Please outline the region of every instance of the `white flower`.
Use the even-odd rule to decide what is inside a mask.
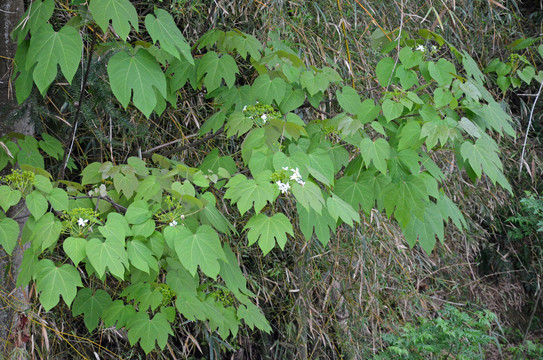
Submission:
[[[180,216],[181,220],[184,220],[185,219],[185,215],[181,214]]]
[[[432,49],[432,52],[436,52],[437,50],[437,48],[434,44],[431,49]]]
[[[303,187],[305,184],[305,182],[300,179],[301,180],[297,180],[297,183]]]
[[[169,223],[169,227],[170,226],[174,227],[178,224],[176,220],[173,220],[173,221]]]
[[[247,108],[247,106],[245,105],[242,111],[245,112]]]
[[[278,186],[280,191],[284,194],[288,193],[288,192],[290,188],[290,184],[288,183],[282,183],[281,181],[277,181],[276,183]]]
[[[283,170],[288,171],[289,168],[287,167],[282,167]]]
[[[99,188],[95,191],[100,193],[100,196],[104,197],[107,196],[107,190],[105,185],[103,184],[101,184]]]
[[[264,124],[265,122],[266,124],[267,119],[267,115],[265,114],[264,113],[261,117],[261,118]]]
[[[427,51],[426,50],[426,48],[422,45],[418,45],[415,50],[423,52]]]
[[[301,180],[301,176],[298,168],[294,169],[291,169],[291,170],[293,173],[290,178],[291,180],[299,182],[297,181]]]
[[[87,219],[79,218],[77,222],[80,227],[82,227],[86,226],[86,225],[89,220]]]

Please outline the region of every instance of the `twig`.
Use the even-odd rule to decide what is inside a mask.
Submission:
[[[126,213],[127,209],[121,205],[115,202],[108,196],[76,196],[72,197],[69,197],[69,199],[101,199],[106,201],[110,203],[116,210],[118,212],[123,214]]]
[[[224,124],[216,133],[212,133],[204,137],[189,144],[170,150],[164,152],[160,155],[167,156],[168,156],[185,150],[199,145],[219,135],[224,131]],[[142,153],[142,157],[147,158],[153,157],[151,151],[154,149],[152,149]]]
[[[530,128],[532,125],[533,115],[535,108],[535,106],[542,91],[543,87],[543,80],[540,85],[540,87],[531,108],[529,120],[524,139],[521,156],[519,168],[519,176],[518,174],[519,180],[521,175],[522,167],[524,160],[524,156],[528,137]]]
[[[74,124],[71,135],[71,142],[68,151],[64,151],[64,155],[61,168],[59,172],[58,180],[63,180],[68,160],[71,154],[75,140],[75,136],[78,128],[79,117],[81,110],[81,105],[83,100],[85,88],[90,70],[90,68],[92,57],[93,49],[96,42],[96,36],[94,32],[92,32],[92,41],[89,49],[87,63],[87,68],[84,75],[81,85],[79,101],[77,105],[76,113],[74,119]]]

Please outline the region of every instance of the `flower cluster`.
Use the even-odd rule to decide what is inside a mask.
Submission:
[[[88,234],[93,232],[93,225],[101,223],[99,218],[98,213],[89,208],[75,208],[71,210],[63,212],[63,220],[62,224],[63,232],[68,233],[72,236],[76,237],[85,238]]]
[[[107,190],[105,184],[101,184],[100,186],[93,189],[88,192],[88,195],[91,196],[99,196],[103,197],[107,196]]]
[[[434,45],[433,44],[430,48],[429,46],[428,48],[423,45],[419,44],[414,50],[423,52],[423,53],[427,51],[431,51],[431,53],[433,53],[437,52],[437,47]]]
[[[184,225],[185,216],[183,213],[184,210],[182,204],[176,199],[171,196],[166,196],[164,199],[164,203],[161,210],[158,211],[154,216],[160,223],[167,224],[172,227],[176,227],[178,225]]]
[[[257,102],[255,105],[248,105],[244,106],[242,111],[244,115],[254,121],[258,125],[262,126],[266,124],[270,119],[276,118],[280,118],[281,116],[279,112],[275,110],[272,106],[268,105],[261,104]]]
[[[285,173],[290,170],[288,167],[282,167],[283,171],[271,177],[273,182],[274,180],[282,194],[287,194],[291,187],[290,181],[294,181],[303,187],[305,185],[305,181],[303,181],[300,173],[298,168],[290,168],[291,173],[290,177]]]
[[[14,190],[19,190],[24,196],[29,194],[32,189],[32,187],[35,182],[35,174],[31,171],[23,171],[19,169],[12,169],[12,173],[0,179],[0,181],[5,183]]]

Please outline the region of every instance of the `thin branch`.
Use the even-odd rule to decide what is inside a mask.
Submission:
[[[114,207],[116,211],[123,214],[126,213],[127,209],[121,205],[115,202],[108,196],[73,196],[75,197],[70,197],[68,198],[72,200],[75,199],[95,199],[104,200],[108,202]]]
[[[68,161],[72,151],[78,126],[80,111],[81,113],[81,107],[84,95],[84,92],[88,77],[90,71],[93,49],[96,42],[96,36],[94,32],[92,32],[92,41],[88,52],[87,67],[81,85],[79,101],[77,105],[76,113],[74,119],[74,124],[71,135],[71,142],[68,151],[65,151],[61,168],[59,172],[58,180],[63,180]]]
[[[224,129],[224,124],[216,133],[212,133],[204,137],[189,144],[170,150],[164,152],[160,155],[167,156],[168,156],[185,150],[191,148],[195,147],[219,135],[223,133]],[[147,158],[153,157],[152,156],[152,152],[150,152],[154,149],[152,149],[142,153],[142,157]]]
[[[543,87],[543,81],[542,81],[536,97],[532,105],[528,125],[526,131],[524,140],[522,150],[519,168],[519,179],[520,177],[524,160],[525,151],[528,137],[529,133],[529,131],[532,125],[533,115],[538,99],[542,91]]]

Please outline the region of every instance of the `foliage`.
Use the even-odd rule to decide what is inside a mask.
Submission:
[[[386,334],[385,338],[389,346],[374,359],[388,359],[392,358],[413,359],[422,359],[426,358],[439,359],[453,358],[458,359],[485,359],[484,348],[498,341],[495,336],[488,335],[491,325],[496,319],[496,315],[488,311],[475,313],[471,315],[452,306],[448,305],[440,311],[435,319],[421,319],[419,325],[408,324],[402,327],[399,334]]]
[[[88,26],[105,37],[119,35],[114,45],[101,43],[108,54],[107,76],[113,94],[124,109],[132,104],[147,117],[162,113],[168,104],[177,106],[181,89],[190,88],[203,92],[216,111],[201,127],[200,133],[225,129],[235,148],[224,156],[211,151],[198,167],[154,154],[150,163],[131,156],[123,166],[109,161],[89,164],[81,172],[80,182],[52,182],[38,149],[59,160],[63,152],[58,143],[45,137],[39,142],[29,137],[15,141],[1,139],[12,154],[0,151],[0,165],[18,165],[37,174],[31,186],[14,187],[7,177],[1,204],[5,212],[23,196],[32,215],[22,232],[22,241],[31,243],[18,284],[35,281],[46,311],[59,303],[59,294],[75,314],[83,314],[90,332],[100,319],[111,326],[120,312],[117,326],[127,328],[131,344],[139,342],[146,353],[163,346],[181,314],[185,319],[204,322],[224,339],[236,335],[241,323],[268,332],[272,330],[256,305],[236,256],[245,230],[249,246],[257,242],[265,256],[278,245],[283,250],[298,228],[309,242],[314,234],[325,247],[336,228],[360,222],[359,209],[369,216],[374,208],[399,222],[409,246],[418,243],[429,254],[438,240],[444,241],[444,226],[450,218],[461,230],[466,224],[461,212],[441,187],[446,176],[432,158],[439,153],[455,154],[458,167],[475,180],[485,176],[510,191],[493,134],[515,136],[508,115],[485,87],[485,80],[472,57],[451,48],[458,59],[455,63],[423,48],[430,41],[446,52],[447,46],[439,36],[427,30],[411,38],[405,33],[395,41],[380,40],[378,47],[384,55],[375,68],[381,96],[378,102],[359,94],[330,67],[308,67],[286,43],[274,39],[263,45],[253,36],[237,31],[210,30],[191,49],[168,13],[158,8],[139,25],[134,6],[129,1],[97,1],[77,5],[85,17],[74,17],[57,31],[49,24],[54,0],[36,1],[15,33],[20,47],[16,56],[17,96],[20,102],[29,95],[34,82],[43,95],[57,77],[63,76],[70,83],[80,63],[62,62],[62,57],[81,58],[83,40],[72,35]],[[300,110],[306,106],[318,108],[327,97],[337,98],[338,114],[322,119],[309,118]],[[124,292],[112,299],[104,295],[93,280],[83,283],[76,267],[89,278],[123,283]],[[13,220],[3,215],[0,229],[8,235],[1,245],[9,252],[18,244]],[[226,199],[238,208],[236,227],[229,222],[221,206]],[[128,42],[130,29],[146,31],[152,41]],[[237,80],[242,71],[251,73],[255,81],[246,85]],[[66,256],[54,263],[46,257],[61,248]],[[216,294],[226,290],[236,298],[233,303]],[[297,216],[287,217],[284,208],[296,208]],[[41,33],[49,34],[48,42],[37,43]],[[52,48],[58,58],[45,61]],[[56,289],[44,290],[51,281]],[[171,295],[164,299],[164,285]],[[92,293],[92,301],[81,300]]]

